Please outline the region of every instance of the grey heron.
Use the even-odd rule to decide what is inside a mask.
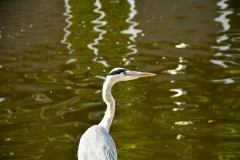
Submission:
[[[78,160],[117,160],[117,153],[114,141],[112,137],[109,132],[109,130],[113,120],[115,112],[115,101],[111,93],[111,89],[114,84],[118,82],[123,81],[133,80],[142,77],[146,77],[153,76],[156,74],[144,72],[132,71],[122,68],[115,68],[108,74],[105,81],[103,85],[102,94],[103,99],[107,106],[104,117],[98,125],[95,125],[89,128],[81,137],[78,149]]]

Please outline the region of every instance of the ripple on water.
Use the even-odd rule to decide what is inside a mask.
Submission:
[[[52,104],[43,107],[40,114],[42,119],[44,119],[58,117],[69,112],[72,112],[78,110],[79,108],[78,109],[80,102],[80,97],[78,96],[76,96],[70,99],[66,100],[65,100],[55,104],[51,105]],[[83,108],[82,106],[81,108]]]
[[[216,130],[215,135],[217,139],[219,138],[222,139],[236,139],[240,138],[240,132],[239,134],[240,127],[237,126],[233,124],[234,125],[228,124],[219,124],[215,126],[214,125],[215,132]]]
[[[74,84],[71,80],[59,78],[47,77],[37,77],[36,80],[42,83],[47,83],[62,84],[67,84],[71,85]]]
[[[106,111],[96,111],[94,112],[89,113],[88,117],[90,118],[88,119],[95,120],[99,120],[99,122],[104,115],[104,112]]]

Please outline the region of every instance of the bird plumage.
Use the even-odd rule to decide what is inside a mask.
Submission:
[[[80,140],[78,151],[78,160],[117,160],[117,154],[115,144],[109,132],[115,112],[115,101],[111,93],[111,89],[114,84],[120,81],[126,81],[136,79],[142,77],[154,76],[155,74],[144,72],[132,71],[122,68],[114,68],[108,75],[103,85],[102,94],[103,99],[107,106],[107,108],[105,112],[105,114],[99,125],[95,125],[89,128],[82,136]]]
[[[112,138],[112,137],[106,129],[106,128],[103,127],[98,125],[95,125],[91,127],[82,135],[80,142],[80,144],[85,144],[83,145],[79,145],[78,155],[78,159],[81,160],[116,160],[117,158],[117,154],[115,144]],[[92,139],[91,140],[91,141],[88,140]]]

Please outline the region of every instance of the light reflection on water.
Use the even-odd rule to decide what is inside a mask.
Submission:
[[[72,44],[71,46],[71,43],[67,42],[67,38],[69,34],[70,36],[71,32],[67,29],[72,25],[71,19],[73,16],[71,14],[71,7],[68,2],[70,1],[68,0],[63,1],[65,2],[66,12],[63,13],[63,15],[67,17],[65,20],[67,24],[67,25],[64,29],[65,34],[62,41],[60,41],[64,44],[66,44],[69,51],[69,55],[70,54],[73,52],[71,48]]]
[[[1,144],[0,159],[76,159],[77,146],[82,133],[93,124],[98,124],[105,110],[105,105],[102,101],[101,94],[102,84],[107,74],[112,68],[125,66],[130,69],[152,72],[158,74],[151,78],[116,84],[113,88],[113,94],[116,100],[117,108],[111,131],[117,146],[119,159],[183,159],[187,160],[198,159],[239,159],[239,115],[238,111],[240,106],[239,95],[240,88],[239,53],[239,31],[236,20],[239,16],[239,8],[233,5],[239,3],[227,0],[206,2],[202,1],[189,1],[185,3],[174,1],[137,1],[133,0],[115,1],[105,1],[97,0],[81,1],[71,0],[35,3],[24,3],[27,10],[14,1],[1,1],[0,10],[3,14],[4,19],[0,23],[0,48],[1,52],[0,63],[1,80],[0,105],[0,140]],[[8,5],[12,7],[1,7]]]
[[[218,5],[220,7],[220,11],[217,12],[221,15],[214,20],[222,24],[223,30],[219,31],[219,36],[216,41],[218,45],[216,46],[212,46],[215,50],[216,48],[217,52],[214,56],[214,58],[209,61],[214,64],[229,70],[230,71],[231,69],[233,73],[239,71],[237,71],[240,65],[237,61],[233,61],[239,56],[239,48],[235,48],[233,43],[237,43],[236,39],[239,39],[239,34],[240,36],[239,29],[238,31],[233,28],[232,28],[230,23],[231,21],[228,17],[233,14],[236,14],[232,8],[230,8],[228,4],[227,5],[228,0],[222,0],[217,3],[217,7]],[[227,84],[231,84],[238,83],[239,81],[239,77],[226,77],[222,79],[216,79],[212,80],[212,82],[219,83]],[[226,60],[219,59],[222,57],[228,57],[230,58]],[[225,51],[229,52],[237,52],[233,54],[224,53]]]
[[[94,9],[94,12],[100,14],[99,18],[95,19],[96,20],[91,21],[91,23],[96,24],[98,25],[94,27],[94,31],[97,32],[99,32],[99,36],[95,39],[94,38],[94,43],[89,44],[87,45],[89,49],[93,50],[95,55],[98,55],[98,47],[94,47],[95,45],[99,45],[99,40],[100,42],[103,38],[103,35],[107,33],[107,31],[99,28],[102,27],[106,25],[107,23],[107,21],[102,20],[105,16],[106,15],[105,12],[101,11],[102,6],[102,2],[101,4],[100,0],[95,0],[97,1],[93,4],[98,8]],[[106,64],[105,66],[107,67],[108,65]]]
[[[134,28],[139,25],[138,24],[138,23],[133,21],[133,19],[137,13],[136,9],[135,8],[135,0],[128,0],[128,2],[130,5],[130,11],[128,15],[129,15],[129,18],[126,19],[126,22],[130,24],[131,24],[127,30],[124,30],[120,32],[124,34],[129,34],[133,36],[130,37],[129,38],[132,42],[136,42],[136,37],[137,39],[138,34],[142,32],[142,30]],[[129,52],[125,54],[128,56],[131,55],[136,54],[138,50],[137,49],[135,44],[133,44],[133,45],[129,43],[130,44],[126,47],[132,51],[133,52]],[[125,62],[125,66],[126,66],[132,61],[130,60],[134,60],[133,58],[129,58],[129,60],[127,60],[129,61],[123,60],[127,62]]]

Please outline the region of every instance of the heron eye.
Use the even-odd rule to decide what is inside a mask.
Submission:
[[[126,72],[122,72],[124,73],[122,74],[126,76],[127,75]]]

